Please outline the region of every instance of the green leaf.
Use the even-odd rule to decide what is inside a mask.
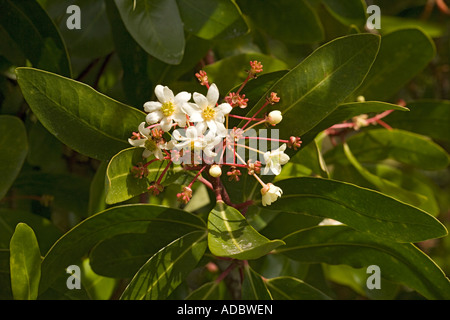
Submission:
[[[359,27],[363,27],[366,23],[367,18],[366,11],[366,5],[364,1],[360,0],[335,1],[331,0],[322,0],[323,3],[334,17],[344,24],[347,25],[355,25]]]
[[[226,205],[222,202],[218,201],[215,208],[210,212],[208,220],[208,243],[211,253],[216,256],[223,257],[227,257],[244,260],[256,259],[267,254],[278,246],[283,245],[283,242],[279,240],[270,240],[260,234],[251,226],[240,212],[232,207]]]
[[[424,205],[428,199],[423,195],[413,192],[406,190],[402,188],[396,184],[390,181],[373,174],[362,166],[353,155],[350,149],[346,143],[343,144],[345,154],[347,158],[356,170],[368,181],[373,185],[380,191],[400,201],[405,202],[411,205],[419,208],[425,211],[427,206]],[[429,212],[431,214],[436,216],[436,212]]]
[[[28,143],[25,126],[19,118],[11,116],[0,116],[0,150],[3,150],[0,154],[0,200],[4,197],[18,175],[21,169],[28,152]]]
[[[447,232],[446,228],[434,217],[423,211],[394,199],[378,192],[363,188],[347,183],[319,178],[304,177],[284,180],[276,183],[283,191],[283,196],[271,205],[271,209],[294,213],[302,213],[336,220],[362,232],[394,240],[400,242],[415,242],[445,236]]]
[[[177,228],[180,226],[189,227],[193,230],[205,230],[206,226],[201,219],[185,211],[160,206],[140,204],[138,205],[128,205],[115,207],[104,211],[88,218],[80,223],[58,240],[44,258],[42,266],[42,272],[41,291],[45,291],[56,279],[60,275],[65,273],[66,268],[88,253],[95,245],[104,240],[118,235],[127,234],[145,234],[153,229],[153,223],[158,222],[162,222],[171,223],[173,228]]]
[[[357,268],[366,268],[372,265],[380,266],[381,277],[394,282],[401,283],[415,290],[428,299],[450,299],[450,283],[440,268],[427,256],[411,243],[402,244],[371,236],[357,231],[345,226],[323,226],[299,231],[284,238],[286,246],[276,251],[295,260],[310,263],[345,264]]]
[[[268,0],[264,1],[252,0],[239,0],[238,4],[244,13],[250,17],[256,26],[272,37],[288,43],[300,44],[316,42],[323,40],[324,34],[322,25],[316,13],[307,1],[301,0],[294,1],[284,0]]]
[[[405,164],[426,170],[438,170],[446,168],[449,163],[449,157],[447,153],[444,149],[427,137],[410,132],[396,129],[388,130],[382,128],[367,131],[350,137],[347,141],[348,145],[356,159],[361,162],[375,162],[390,158]],[[339,146],[326,153],[324,156],[326,163],[334,163],[338,162],[344,164],[348,162],[343,151],[343,146]]]
[[[132,167],[140,163],[147,162],[142,157],[143,148],[130,148],[120,152],[112,158],[107,167],[107,179],[106,204],[112,204],[119,203],[146,192],[151,183],[158,180],[168,163],[167,161],[156,161],[147,166],[148,172],[148,177],[140,179],[135,177],[131,172]],[[174,182],[177,177],[186,174],[180,166],[172,166],[160,182],[164,186]]]
[[[185,42],[183,26],[177,5],[176,0],[147,0],[137,1],[115,0],[124,24],[131,35],[135,40],[147,53],[164,62],[170,64],[177,64],[183,59]]]
[[[377,113],[381,113],[388,110],[405,111],[409,109],[398,105],[388,103],[376,101],[366,101],[364,102],[353,102],[345,103],[338,105],[336,109],[329,115],[319,123],[311,130],[309,132],[302,136],[302,141],[306,144],[313,139],[322,131],[336,124],[338,124],[347,120],[351,120],[353,117],[364,114]],[[404,116],[403,112],[399,113],[397,112],[393,112]]]
[[[89,216],[101,211],[103,211],[107,208],[106,201],[106,172],[108,164],[107,162],[101,162],[90,184],[89,192],[89,196],[88,209],[87,211]]]
[[[0,211],[0,249],[8,249],[10,244],[11,238],[14,233],[16,226],[20,223],[25,223],[34,230],[39,246],[41,253],[46,253],[55,242],[61,237],[62,233],[51,221],[36,214],[30,213],[25,211],[21,211],[1,208]]]
[[[354,97],[361,95],[368,100],[386,100],[390,98],[401,88],[416,75],[425,68],[435,55],[435,49],[433,41],[419,29],[413,28],[395,31],[382,37],[379,53],[370,71],[362,84],[355,93]]]
[[[282,277],[273,278],[266,281],[266,284],[274,300],[331,300],[331,298],[319,290],[299,279],[293,277],[287,276],[280,276]]]
[[[19,223],[16,227],[15,231],[11,239],[10,246],[10,264],[11,286],[13,294],[15,300],[37,300],[39,285],[41,274],[41,257],[38,242],[32,229],[27,225],[23,223]]]
[[[104,160],[108,160],[115,154],[130,145],[127,140],[131,135],[133,131],[137,131],[139,124],[145,120],[145,113],[118,102],[96,91],[85,84],[47,72],[30,68],[16,68],[18,80],[24,96],[32,110],[47,129],[61,141],[78,152],[93,158]]]
[[[239,8],[232,1],[226,0],[219,0],[215,1],[205,0],[177,0],[178,5],[185,29],[190,32],[201,38],[208,40],[216,39],[217,40],[224,40],[240,36],[248,32],[248,27],[240,12]]]
[[[221,295],[220,290],[220,283],[213,281],[214,282],[210,282],[206,283],[190,293],[186,298],[186,300],[220,300]]]
[[[270,92],[276,92],[281,99],[273,108],[281,111],[285,120],[294,117],[295,121],[282,121],[277,127],[280,137],[301,136],[313,129],[339,106],[360,84],[369,70],[377,54],[379,43],[379,37],[371,34],[358,34],[339,38],[328,43],[318,49],[282,78],[261,98],[253,109],[249,111],[248,115],[252,115],[263,106]]]
[[[262,277],[258,274],[247,264],[244,267],[244,280],[242,284],[242,295],[241,300],[272,300],[272,297]]]
[[[142,267],[134,277],[121,296],[121,300],[154,300],[167,298],[170,294],[185,278],[195,267],[203,255],[207,247],[207,233],[202,231],[196,231],[188,234],[176,240],[162,249],[148,260]]]
[[[395,128],[404,130],[428,136],[434,139],[439,140],[450,141],[450,137],[448,125],[450,122],[450,100],[422,100],[408,103],[406,107],[411,111],[405,114],[393,113],[384,119],[388,123]]]
[[[70,77],[71,75],[71,68],[66,48],[55,26],[45,11],[36,1],[16,0],[0,0],[0,6],[2,9],[0,12],[0,32],[9,37],[12,41],[8,46],[13,45],[20,49],[24,57],[30,61],[34,67],[61,74]],[[15,62],[17,57],[11,56],[8,49],[5,53],[1,48],[4,46],[0,44],[0,53]]]

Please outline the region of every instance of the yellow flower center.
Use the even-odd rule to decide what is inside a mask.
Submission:
[[[162,105],[161,110],[164,116],[167,117],[173,115],[175,108],[173,103],[169,101],[170,102],[166,102]]]
[[[202,114],[204,121],[208,121],[213,120],[216,118],[216,112],[213,107],[209,106],[202,111]]]
[[[155,151],[157,148],[157,144],[154,140],[150,139],[146,140],[144,145],[147,150],[151,151]]]

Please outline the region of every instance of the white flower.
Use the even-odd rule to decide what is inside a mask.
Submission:
[[[162,130],[166,132],[170,131],[174,123],[174,122],[183,128],[186,124],[186,115],[184,111],[184,105],[186,105],[191,98],[191,94],[183,91],[174,96],[173,92],[168,87],[164,87],[161,85],[157,85],[155,89],[155,93],[159,101],[152,101],[144,103],[144,110],[149,113],[146,118],[147,124],[153,124],[159,122]]]
[[[282,120],[283,119],[281,111],[277,110],[275,110],[270,112],[267,118],[268,123],[272,125],[274,125],[279,124]]]
[[[217,104],[219,97],[219,92],[216,85],[212,84],[209,89],[206,97],[199,93],[194,93],[193,97],[195,104],[191,103],[185,108],[185,112],[189,115],[190,121],[194,122],[201,132],[205,132],[209,128],[211,132],[215,133],[222,137],[226,137],[227,131],[224,125],[225,116],[229,114],[232,109],[231,105],[227,103],[223,103],[217,106]]]
[[[290,157],[283,152],[286,150],[286,143],[279,147],[281,148],[264,153],[264,158],[266,166],[263,173],[266,174],[271,170],[275,175],[279,175],[281,172],[281,165],[283,165],[287,163],[290,159]]]
[[[201,150],[207,157],[214,157],[218,155],[212,151],[217,145],[223,141],[223,138],[212,133],[213,132],[209,132],[205,136],[200,129],[194,126],[189,126],[186,130],[182,129],[183,130],[178,129],[173,132],[173,137],[176,141],[172,140],[171,143],[173,147],[179,150],[184,150],[185,160],[190,161],[190,153],[193,152],[198,154]],[[183,136],[183,131],[185,131]]]
[[[167,143],[162,143],[162,139],[155,139],[152,134],[151,130],[145,126],[147,123],[143,122],[139,125],[139,129],[140,137],[137,139],[127,139],[132,146],[145,148],[142,155],[145,159],[153,155],[161,161],[164,157],[162,150],[167,149]]]
[[[282,189],[270,183],[269,182],[266,186],[261,189],[262,198],[262,202],[263,206],[271,205],[274,202],[280,197],[281,197],[283,193]]]

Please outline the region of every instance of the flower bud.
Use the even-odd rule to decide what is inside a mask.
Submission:
[[[275,110],[271,112],[270,112],[267,118],[267,122],[271,124],[271,125],[275,125],[280,123],[281,122],[283,117],[282,116],[281,112],[279,110]]]
[[[210,167],[209,173],[212,177],[217,178],[221,176],[222,175],[222,171],[220,166],[218,165],[214,165]]]

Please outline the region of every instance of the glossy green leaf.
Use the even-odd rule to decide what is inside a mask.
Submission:
[[[272,296],[265,283],[262,277],[258,274],[247,264],[244,267],[244,280],[242,284],[242,293],[241,300],[272,300]]]
[[[345,264],[357,268],[366,268],[372,265],[380,266],[381,277],[397,283],[401,283],[418,292],[428,299],[450,299],[450,283],[440,268],[426,255],[411,243],[402,244],[371,236],[357,231],[345,226],[323,226],[300,231],[292,234],[285,238],[286,246],[276,251],[295,260],[310,263]]]
[[[170,220],[154,220],[148,227],[146,233],[135,233],[119,234],[103,240],[96,245],[89,253],[90,263],[93,271],[100,275],[115,278],[132,278],[134,275],[146,261],[163,247],[175,240],[198,229],[189,224],[176,223]]]
[[[101,162],[90,184],[89,193],[88,211],[88,215],[92,215],[98,212],[103,211],[107,208],[106,201],[106,172],[108,164],[105,160],[105,162]]]
[[[447,232],[446,228],[434,217],[421,210],[396,200],[384,194],[347,183],[327,179],[306,177],[283,180],[276,183],[284,192],[281,198],[271,205],[271,209],[294,213],[302,213],[315,216],[334,219],[362,232],[373,235],[388,238],[400,242],[415,242],[445,236]]]
[[[367,18],[366,9],[366,5],[364,1],[360,0],[334,1],[332,0],[322,0],[323,3],[328,9],[333,16],[341,22],[347,25],[355,25],[359,27],[363,27],[366,23]]]
[[[361,162],[374,162],[390,158],[405,164],[426,170],[438,170],[446,168],[449,163],[449,157],[447,153],[444,149],[427,137],[410,132],[396,129],[388,130],[382,128],[367,131],[349,138],[347,143],[356,159]],[[326,163],[348,163],[342,148],[344,147],[340,146],[326,153],[324,156]]]
[[[368,74],[360,88],[355,92],[355,97],[360,95],[364,96],[367,100],[386,100],[390,98],[401,88],[416,75],[425,68],[435,55],[435,49],[433,41],[419,29],[412,28],[395,31],[382,37],[380,49],[372,68]]]
[[[385,194],[389,195],[394,198],[400,201],[405,202],[411,205],[419,208],[426,211],[427,206],[424,206],[427,200],[428,200],[426,196],[413,192],[406,190],[402,188],[398,185],[390,181],[371,173],[371,172],[363,167],[353,155],[350,149],[345,142],[343,145],[345,155],[356,170],[368,181],[380,191]],[[436,215],[436,212],[428,212],[433,215]]]
[[[106,203],[109,204],[119,203],[146,192],[151,183],[157,181],[169,162],[155,161],[147,167],[149,173],[147,177],[140,179],[135,177],[131,172],[132,167],[140,163],[144,164],[147,160],[142,158],[143,148],[130,148],[122,151],[112,158],[108,165],[106,175],[107,180]],[[189,175],[181,167],[172,165],[172,167],[164,176],[160,183],[164,186],[175,181],[178,176]]]
[[[434,139],[439,140],[450,141],[450,132],[448,124],[450,123],[450,100],[422,100],[408,103],[406,107],[410,109],[410,112],[406,113],[393,113],[384,119],[385,121],[395,128],[409,131],[428,136]]]
[[[71,68],[66,48],[55,26],[45,11],[36,1],[16,0],[1,0],[0,3],[0,32],[11,39],[9,46],[13,44],[19,48],[24,57],[30,61],[34,67],[61,74],[70,77],[71,75]],[[16,62],[17,57],[11,56],[12,52],[2,50],[3,45],[0,44],[0,51],[14,62]],[[8,39],[2,37],[1,41]],[[26,64],[17,64],[23,66]]]
[[[281,99],[273,108],[281,111],[285,120],[293,117],[294,121],[282,121],[277,127],[280,137],[301,136],[313,129],[339,106],[360,84],[369,70],[378,52],[379,37],[371,34],[359,34],[339,38],[328,43],[318,49],[278,81],[256,105],[248,114],[252,115],[263,106],[270,92],[276,92]]]
[[[47,72],[30,68],[18,68],[16,72],[18,77],[18,81],[24,96],[33,111],[45,127],[61,141],[78,152],[93,158],[104,160],[108,160],[115,154],[130,145],[127,140],[145,119],[145,113],[118,102],[96,91],[85,84]]]
[[[201,38],[209,40],[214,39],[219,40],[224,40],[240,36],[248,32],[248,27],[240,12],[239,8],[231,1],[227,0],[219,0],[215,1],[203,0],[177,0],[178,5],[185,29],[190,32]]]
[[[185,40],[184,35],[183,25],[177,5],[176,0],[144,0],[138,1],[114,0],[117,6],[124,24],[131,35],[135,40],[147,53],[164,62],[170,64],[176,64],[180,63],[184,53]]]
[[[15,300],[36,300],[38,296],[38,292],[41,274],[41,257],[38,243],[33,230],[27,225],[23,223],[19,223],[16,227],[15,231],[11,239],[10,246],[10,264],[11,286],[13,294]]]
[[[426,34],[431,38],[439,38],[445,36],[446,29],[445,24],[439,23],[439,20],[429,19],[428,20],[424,19],[410,18],[399,16],[394,16],[382,15],[381,19],[383,22],[382,28],[379,30],[381,35],[388,34],[397,30],[402,29],[419,28]]]
[[[133,278],[121,296],[121,300],[154,300],[167,298],[170,294],[184,279],[192,269],[194,269],[203,255],[207,247],[207,233],[202,231],[197,231],[186,235],[176,240],[162,249],[147,261]]]
[[[18,175],[21,169],[28,152],[28,141],[24,124],[19,118],[11,116],[0,116],[0,150],[2,150],[0,154],[0,200],[4,197]]]
[[[287,276],[280,277],[274,278],[266,280],[266,284],[274,300],[331,300],[331,298],[317,289],[305,282],[299,279],[293,277]]]
[[[260,234],[251,226],[240,212],[232,207],[226,205],[222,202],[218,201],[215,208],[210,212],[208,220],[208,243],[211,253],[216,256],[223,257],[227,257],[244,260],[256,259],[268,253],[277,247],[284,244],[279,240],[270,240]]]
[[[24,211],[14,210],[2,208],[0,211],[0,249],[8,249],[11,239],[16,227],[20,223],[26,223],[34,232],[39,245],[40,252],[44,255],[63,233],[49,220],[36,214],[31,213]]]
[[[89,259],[85,259],[82,263],[81,270],[81,282],[87,294],[91,300],[109,300],[111,297],[117,285],[117,280],[112,278],[108,278],[97,275],[92,269],[89,263]]]
[[[186,300],[220,300],[221,295],[220,290],[220,283],[213,281],[214,282],[210,282],[206,283],[190,293],[186,298]]]
[[[268,0],[264,1],[252,0],[239,0],[238,4],[244,13],[250,17],[255,25],[272,37],[290,43],[299,44],[317,42],[323,40],[324,35],[321,23],[316,13],[309,3],[303,0],[294,1],[282,0]]]
[[[145,234],[150,230],[152,230],[154,222],[170,222],[172,227],[179,226],[189,226],[195,230],[204,230],[206,227],[203,221],[199,218],[185,211],[160,206],[139,204],[137,205],[128,205],[115,207],[104,211],[86,219],[71,230],[58,240],[44,258],[42,266],[42,274],[41,291],[45,291],[56,279],[60,275],[65,273],[66,268],[88,253],[95,245],[104,240],[122,234]]]
[[[334,111],[319,123],[311,130],[309,132],[302,136],[302,141],[306,144],[317,136],[321,131],[325,130],[334,125],[345,121],[350,120],[354,117],[364,114],[378,114],[388,110],[403,111],[408,111],[408,109],[404,107],[397,105],[383,102],[375,101],[366,101],[364,102],[352,102],[340,104]],[[393,113],[404,115],[404,112],[395,112]]]

